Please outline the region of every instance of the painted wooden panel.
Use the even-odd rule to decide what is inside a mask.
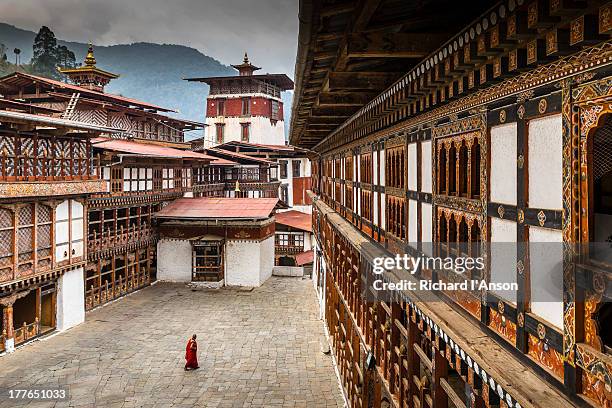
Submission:
[[[495,218],[490,218],[491,226],[491,262],[490,281],[498,283],[517,283],[516,277],[517,265],[516,252],[517,226],[516,222]],[[511,302],[516,303],[516,291],[493,291],[499,296]]]
[[[562,206],[562,126],[561,114],[530,120],[528,126],[528,163],[529,179],[528,198],[529,206],[533,208],[539,208],[561,210]]]
[[[421,191],[428,193],[432,193],[432,181],[431,146],[431,141],[426,141],[421,143]]]
[[[498,203],[516,205],[517,199],[517,169],[516,160],[511,158],[517,158],[517,125],[516,122],[498,126],[491,127],[491,157],[490,180],[490,201]]]
[[[432,245],[427,243],[433,242],[432,229],[432,205],[428,203],[421,203],[421,240],[423,244],[423,251],[426,254],[431,256],[433,254]]]
[[[418,227],[417,206],[417,201],[411,199],[409,200],[408,217],[408,240],[410,245],[415,248],[417,247],[418,236],[418,232],[417,225]]]
[[[408,189],[413,191],[417,191],[417,170],[418,166],[417,157],[417,143],[412,143],[408,145],[407,163]]]
[[[529,231],[529,249],[531,300],[531,311],[535,314],[559,328],[563,328],[563,264],[562,231],[530,226]]]

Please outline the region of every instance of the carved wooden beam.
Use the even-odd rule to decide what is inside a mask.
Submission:
[[[350,35],[347,42],[347,54],[349,58],[422,58],[426,56],[449,37],[447,34],[396,33],[365,32],[367,33],[355,33]]]
[[[317,101],[318,106],[356,106],[360,107],[364,105],[372,99],[376,95],[373,93],[333,93],[323,92],[318,96]]]
[[[366,90],[379,91],[385,88],[400,76],[400,73],[362,72],[332,72],[329,76],[327,86],[327,91]]]

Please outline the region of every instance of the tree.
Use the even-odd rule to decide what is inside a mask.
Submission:
[[[15,65],[18,65],[20,62],[20,58],[21,50],[19,48],[15,48],[13,51],[15,55]]]
[[[33,46],[33,56],[31,62],[33,70],[38,74],[39,74],[53,78],[60,78],[59,74],[56,68],[58,64],[58,50],[56,37],[52,31],[47,26],[42,26],[35,38]]]
[[[76,61],[75,54],[65,46],[57,46],[57,55],[58,63],[61,67],[68,68],[76,68]]]

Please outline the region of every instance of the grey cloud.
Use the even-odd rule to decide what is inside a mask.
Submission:
[[[193,47],[227,64],[239,62],[244,51],[248,51],[252,61],[268,72],[280,72],[292,75],[297,41],[297,0],[50,0],[0,0],[0,20],[27,29],[36,30],[42,25],[48,25],[60,38],[73,41],[90,41],[102,45],[136,42],[174,43]]]

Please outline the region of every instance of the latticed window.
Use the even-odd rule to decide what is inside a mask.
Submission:
[[[162,180],[163,178],[162,173],[162,169],[160,168],[156,168],[154,169],[153,170],[153,189],[156,190],[160,190],[162,187]]]
[[[371,153],[362,154],[360,164],[361,180],[359,181],[366,183],[372,183],[373,179],[372,174],[372,157]]]
[[[123,169],[120,167],[113,167],[111,170],[111,192],[119,192],[123,191]]]
[[[292,161],[292,172],[293,177],[300,177],[300,169],[301,161],[299,160],[296,160]],[[339,175],[336,176],[339,177]]]
[[[345,180],[353,180],[353,157],[354,156],[350,155],[345,158]]]
[[[385,152],[385,182],[387,186],[398,188],[405,188],[405,150],[403,146],[397,146],[399,147],[388,148]]]
[[[25,262],[29,260],[33,259],[33,248],[34,244],[33,240],[34,234],[34,204],[30,204],[22,206],[18,210],[18,214],[17,218],[18,224],[18,230],[17,234],[18,240],[18,247],[19,263]]]
[[[2,275],[2,270],[6,268],[11,268],[13,263],[13,251],[14,243],[13,239],[14,227],[13,213],[6,209],[0,209],[0,275]]]
[[[52,208],[42,204],[38,204],[36,209],[37,213],[37,230],[36,234],[37,240],[37,248],[38,268],[47,268],[51,267],[52,261],[52,245],[51,241],[52,221]]]
[[[387,222],[387,231],[399,239],[405,239],[406,237],[405,200],[401,198],[391,196],[387,196],[386,210],[387,214],[386,218]]]

